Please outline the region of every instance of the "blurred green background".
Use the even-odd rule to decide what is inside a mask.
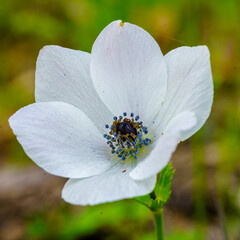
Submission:
[[[190,240],[211,239],[215,240],[240,239],[240,86],[240,32],[239,28],[240,18],[240,0],[163,0],[159,1],[155,0],[67,0],[0,0],[0,152],[0,239],[6,240],[19,239],[103,239],[148,240],[155,239],[153,220],[150,212],[142,206],[132,200],[128,200],[91,207],[72,206],[61,199],[61,190],[65,180],[54,176],[50,176],[39,168],[27,157],[18,143],[8,125],[8,118],[18,109],[34,101],[34,79],[35,63],[40,49],[45,45],[53,44],[89,52],[94,41],[102,29],[113,20],[121,19],[139,25],[150,33],[159,44],[164,54],[179,46],[207,45],[210,49],[215,91],[214,103],[211,115],[204,127],[189,140],[180,145],[173,157],[173,164],[176,170],[173,182],[173,192],[169,203],[165,209],[165,231],[167,240]]]

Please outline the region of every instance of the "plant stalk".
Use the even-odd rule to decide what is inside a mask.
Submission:
[[[164,231],[163,216],[163,208],[160,209],[155,212],[153,212],[155,223],[155,227],[157,236],[157,240],[163,240],[164,238]]]

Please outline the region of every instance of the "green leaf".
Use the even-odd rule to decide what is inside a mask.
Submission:
[[[171,163],[170,163],[160,172],[159,177],[156,182],[155,188],[154,188],[153,192],[147,195],[139,197],[134,198],[136,201],[148,207],[151,211],[156,211],[164,206],[167,202],[171,194],[171,183],[175,170],[174,171]]]

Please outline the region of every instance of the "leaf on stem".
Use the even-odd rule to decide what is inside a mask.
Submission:
[[[136,201],[146,206],[152,211],[156,211],[164,206],[167,202],[171,194],[171,183],[175,170],[174,171],[171,163],[169,163],[160,173],[158,178],[154,189],[151,193],[147,195],[134,198]]]

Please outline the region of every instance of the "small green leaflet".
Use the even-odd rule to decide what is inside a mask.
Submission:
[[[142,204],[146,206],[152,211],[156,211],[164,206],[167,202],[171,194],[171,183],[175,170],[174,171],[171,163],[170,163],[159,173],[159,178],[156,182],[155,188],[154,188],[153,192],[147,195],[139,197],[133,198],[133,199]]]

